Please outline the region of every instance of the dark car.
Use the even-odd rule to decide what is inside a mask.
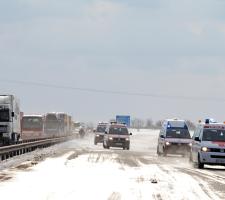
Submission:
[[[95,133],[94,140],[94,144],[97,145],[99,143],[103,143],[104,134],[107,126],[107,123],[99,123],[97,127],[94,131]]]
[[[130,148],[130,137],[131,133],[129,134],[127,127],[124,124],[112,123],[106,129],[104,136],[103,142],[103,146],[104,148],[117,147],[121,147],[121,148],[129,150]]]

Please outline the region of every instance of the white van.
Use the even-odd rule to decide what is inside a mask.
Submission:
[[[158,139],[157,152],[158,155],[162,155],[166,156],[168,154],[176,154],[185,156],[186,155],[190,152],[191,140],[192,142],[191,137],[186,123],[185,120],[177,119],[168,119],[163,121],[162,127],[160,131]]]
[[[207,119],[205,123],[200,123],[197,127],[192,138],[192,144],[190,156],[190,161],[191,161],[197,164],[198,168],[204,168],[205,163],[206,164],[211,165],[221,165],[225,166],[225,124],[212,122],[211,121]]]

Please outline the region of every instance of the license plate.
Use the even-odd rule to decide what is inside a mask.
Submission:
[[[216,163],[225,163],[225,159],[216,159]]]
[[[122,143],[116,143],[116,145],[122,145]]]

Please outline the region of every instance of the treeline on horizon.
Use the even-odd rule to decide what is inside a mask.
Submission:
[[[140,129],[159,129],[163,126],[162,125],[163,120],[158,120],[154,122],[152,119],[145,119],[135,118],[131,120],[131,128]],[[196,127],[195,123],[190,120],[186,120],[187,125],[190,130],[194,130]]]

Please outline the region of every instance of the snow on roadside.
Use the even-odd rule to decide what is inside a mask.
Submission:
[[[197,181],[190,176],[180,172],[167,165],[159,166],[155,164],[145,165],[140,163],[140,167],[135,167],[123,166],[116,162],[117,154],[102,154],[99,158],[99,154],[86,154],[76,157],[73,151],[61,157],[55,158],[51,158],[33,167],[31,171],[19,171],[14,179],[0,183],[1,193],[1,198],[6,200],[8,199],[39,200],[46,199],[50,200],[91,199],[130,199],[128,200],[137,199],[191,199],[206,199],[204,200],[210,199],[202,189]],[[159,182],[155,184],[151,183],[152,179],[155,179]],[[211,196],[215,199],[216,199],[216,196]]]

